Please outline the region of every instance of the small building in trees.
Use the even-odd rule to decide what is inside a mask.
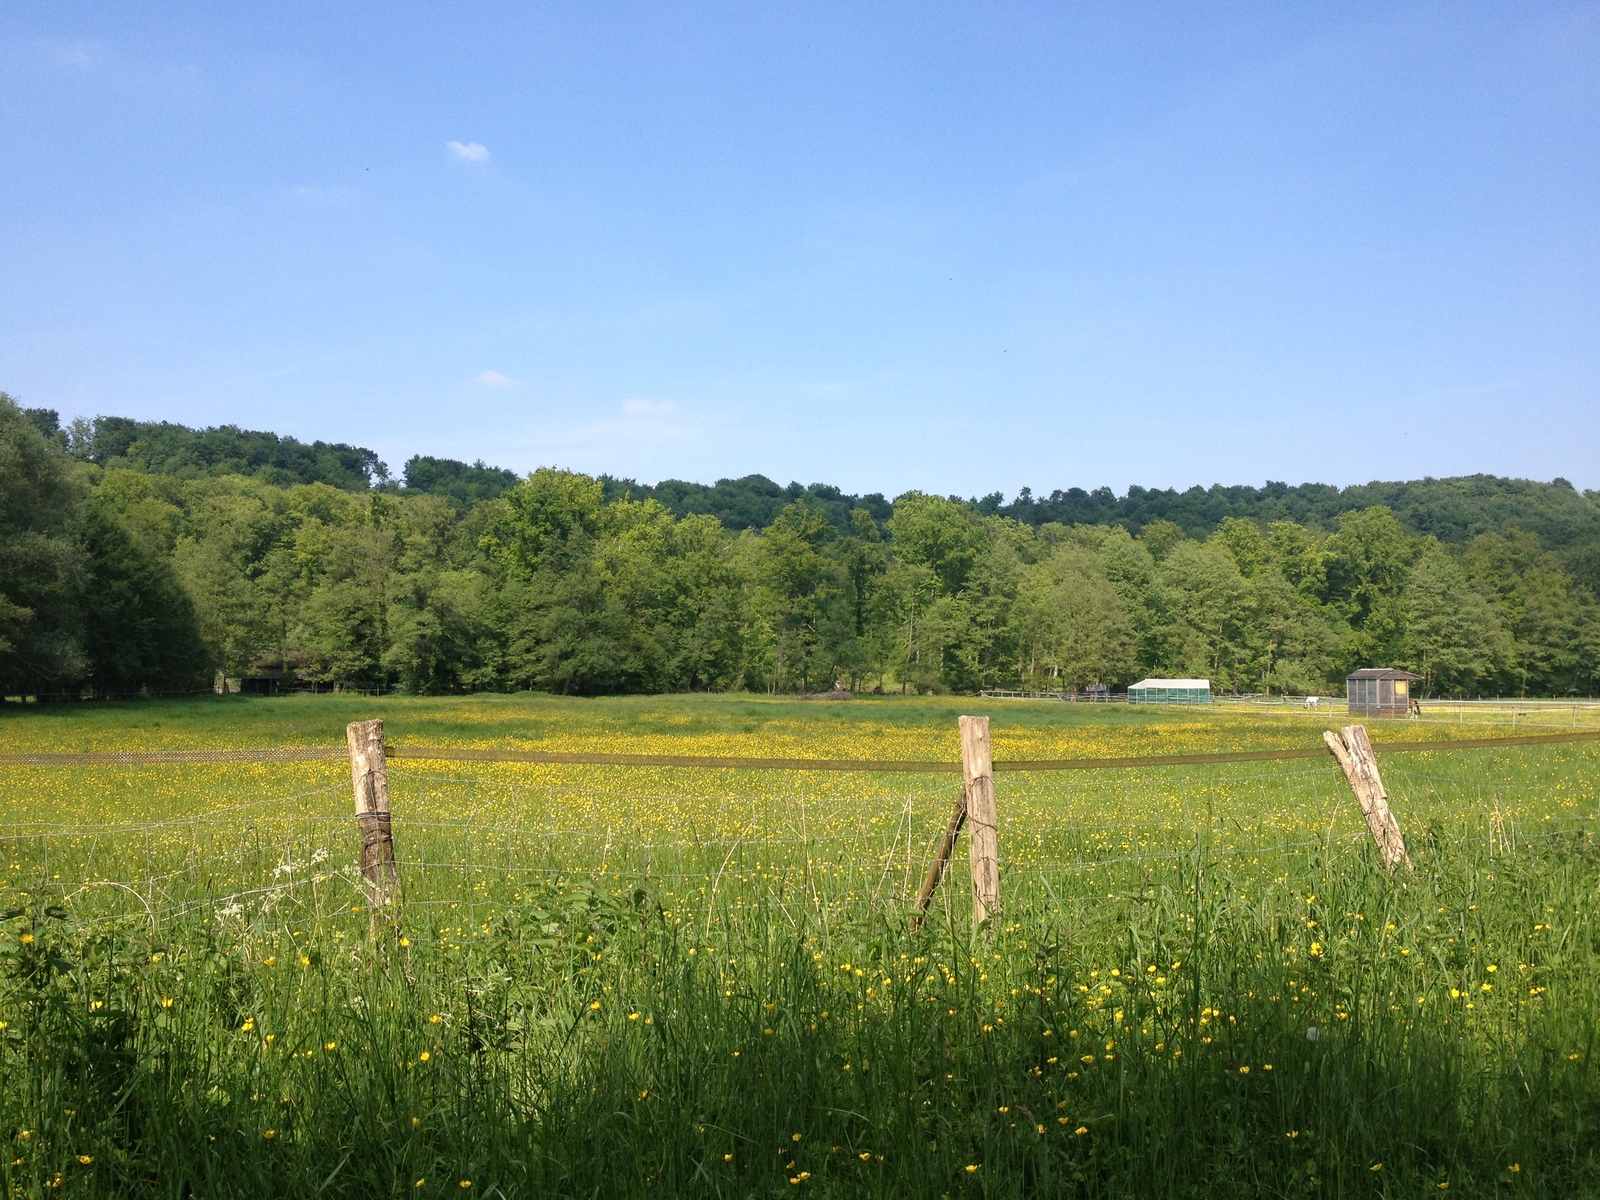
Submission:
[[[1210,681],[1206,679],[1178,679],[1148,678],[1130,686],[1128,690],[1128,703],[1135,704],[1209,705],[1211,701]]]
[[[1351,715],[1378,717],[1406,717],[1411,705],[1410,683],[1422,677],[1398,668],[1365,668],[1347,675],[1347,690],[1348,710]]]

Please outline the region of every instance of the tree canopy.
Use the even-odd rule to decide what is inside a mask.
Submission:
[[[535,688],[574,693],[716,689],[1064,690],[1123,685],[1145,674],[1209,677],[1217,691],[1335,692],[1356,666],[1404,666],[1423,676],[1423,694],[1591,694],[1600,689],[1600,499],[1566,485],[1477,477],[1339,489],[1322,486],[1057,492],[1047,499],[969,500],[910,491],[893,500],[748,476],[707,486],[671,481],[651,486],[545,467],[521,479],[494,467],[415,455],[401,485],[386,482],[370,452],[266,435],[104,419],[63,432],[52,414],[0,401],[0,676],[6,690],[125,692],[198,687],[212,670],[422,692]]]
[[[168,558],[139,544],[125,527],[110,496],[87,492],[55,435],[54,414],[22,409],[0,392],[0,693],[121,695],[146,691],[193,691],[204,682],[211,655],[200,634],[193,603]]]
[[[363,490],[388,478],[388,469],[373,451],[340,443],[313,442],[309,444],[268,432],[244,430],[232,425],[195,429],[169,422],[147,422],[112,416],[74,423],[66,435],[72,453],[81,460],[105,467],[120,467],[187,478],[241,474],[255,476],[280,485],[321,482],[345,489]]]

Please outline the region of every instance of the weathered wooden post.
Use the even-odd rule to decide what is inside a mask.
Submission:
[[[947,866],[956,841],[967,816],[966,787],[963,783],[962,792],[948,821],[944,834],[933,859],[930,863],[920,886],[915,902],[916,914],[912,917],[911,926],[912,932],[916,932]]]
[[[1399,864],[1412,865],[1398,824],[1389,808],[1387,794],[1381,779],[1375,754],[1364,726],[1352,725],[1343,728],[1337,736],[1333,731],[1324,731],[1325,741],[1340,764],[1361,808],[1373,840],[1377,846],[1387,871],[1392,874]]]
[[[939,845],[919,887],[911,927],[915,933],[945,871],[963,825],[971,821],[969,844],[974,896],[974,925],[979,925],[1000,911],[995,797],[988,717],[961,716],[958,720],[963,760],[963,787]]]
[[[970,824],[969,845],[973,885],[974,925],[980,925],[1000,911],[996,805],[988,717],[960,716],[959,721],[967,818]]]
[[[372,932],[376,934],[398,918],[399,900],[398,874],[393,845],[387,785],[383,720],[351,722],[347,727],[356,816],[361,835],[360,864]]]

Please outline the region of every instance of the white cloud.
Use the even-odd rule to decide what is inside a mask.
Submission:
[[[621,408],[624,413],[634,416],[667,416],[677,412],[677,404],[671,400],[653,400],[641,398],[629,398],[621,401]]]
[[[450,154],[459,161],[474,163],[482,163],[488,161],[490,157],[490,153],[484,145],[475,142],[465,143],[458,141],[451,141],[446,144]]]
[[[59,65],[82,68],[91,65],[91,58],[87,49],[80,45],[58,47],[55,54],[56,61]]]
[[[304,185],[293,188],[291,193],[292,199],[298,203],[310,205],[343,205],[355,198],[355,192],[347,187],[325,187],[314,185]]]
[[[505,388],[518,386],[520,381],[502,373],[491,369],[486,369],[474,377],[476,382],[484,387]]]
[[[105,49],[100,43],[81,41],[52,43],[49,48],[51,55],[58,65],[76,69],[87,69],[96,65],[106,57]]]

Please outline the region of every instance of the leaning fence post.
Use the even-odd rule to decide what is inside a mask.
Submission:
[[[1388,805],[1387,794],[1381,779],[1375,753],[1363,725],[1345,726],[1338,734],[1325,730],[1324,739],[1341,766],[1362,810],[1372,837],[1377,846],[1387,871],[1392,874],[1402,861],[1408,868],[1412,866],[1400,829]]]
[[[918,891],[915,902],[916,912],[911,921],[911,932],[916,932],[946,868],[958,836],[967,816],[967,801],[966,788],[964,784],[934,857],[928,867]]]
[[[961,739],[967,818],[970,823],[969,844],[973,885],[974,925],[980,925],[1000,911],[996,807],[988,717],[961,716],[958,721]]]
[[[361,835],[360,862],[366,901],[373,933],[378,933],[385,924],[397,919],[399,906],[398,874],[393,845],[387,783],[383,720],[351,722],[347,727],[356,816]]]

